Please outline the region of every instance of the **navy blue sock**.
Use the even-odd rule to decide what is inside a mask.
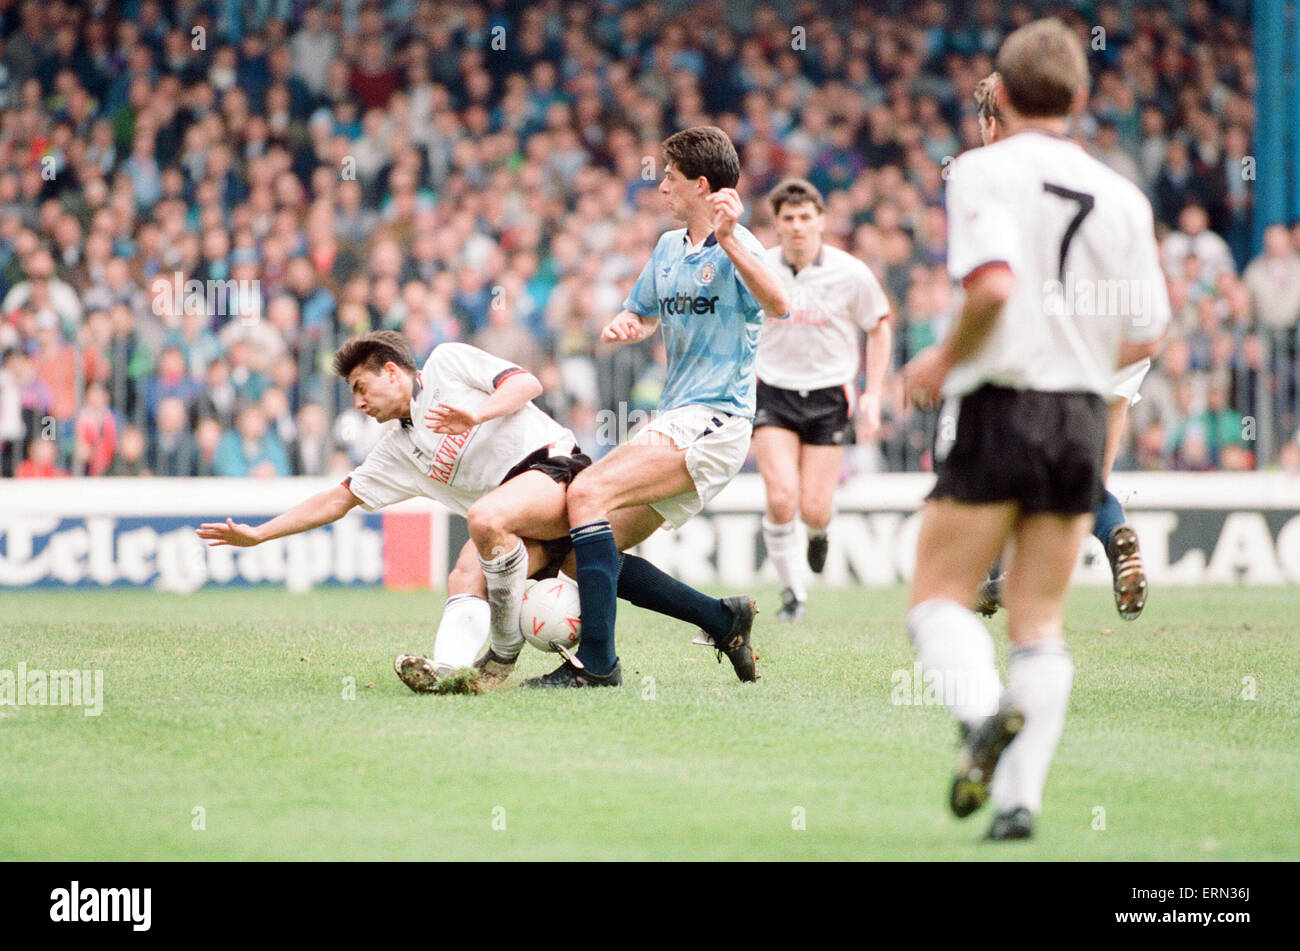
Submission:
[[[572,528],[570,533],[577,563],[576,574],[581,606],[581,639],[576,655],[579,661],[594,674],[606,675],[616,663],[615,628],[619,563],[619,554],[609,522],[601,520]]]
[[[1095,511],[1095,522],[1093,532],[1094,536],[1100,541],[1109,554],[1108,544],[1111,533],[1119,526],[1125,522],[1125,514],[1118,498],[1107,489],[1101,502]]]
[[[635,555],[624,555],[618,582],[617,596],[637,606],[698,626],[717,641],[731,630],[732,614],[719,599],[712,598],[668,575],[646,560]]]

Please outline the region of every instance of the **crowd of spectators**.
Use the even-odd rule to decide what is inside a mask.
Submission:
[[[404,331],[420,361],[441,341],[465,340],[536,372],[547,389],[540,402],[598,455],[625,433],[629,415],[654,406],[663,372],[657,340],[615,350],[596,343],[664,229],[673,227],[657,197],[662,137],[703,122],[723,127],[739,147],[749,226],[768,246],[776,241],[761,197],[785,175],[808,177],[827,195],[827,239],[867,261],[893,300],[897,366],[945,331],[956,300],[945,266],[944,164],[979,141],[972,93],[1006,32],[1049,9],[1077,28],[1090,50],[1094,94],[1075,131],[1081,145],[1141,186],[1154,203],[1175,317],[1167,350],[1147,381],[1119,467],[1207,469],[1299,464],[1295,330],[1300,318],[1300,227],[1270,229],[1263,252],[1251,260],[1253,64],[1245,3],[1094,4],[944,3],[796,2],[750,8],[711,3],[407,0],[372,2],[0,0],[0,475],[318,475],[348,471],[380,435],[329,372],[329,355],[346,336],[382,327]],[[927,469],[934,417],[904,409],[896,381],[889,383],[882,438],[856,447],[849,464],[860,471]],[[1260,458],[1258,427],[1276,433],[1277,449]]]

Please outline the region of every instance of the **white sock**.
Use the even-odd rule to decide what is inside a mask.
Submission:
[[[1024,713],[1025,723],[1020,733],[1001,756],[992,783],[991,798],[998,813],[1022,806],[1035,814],[1040,811],[1045,780],[1062,732],[1071,689],[1074,669],[1070,655],[1063,640],[1049,639],[1012,649],[1008,666],[1007,699]]]
[[[763,518],[762,531],[769,559],[775,568],[783,588],[788,588],[792,590],[796,599],[802,602],[807,600],[807,592],[802,580],[800,567],[801,561],[795,554],[796,537],[794,520],[784,524],[774,524]]]
[[[502,660],[513,660],[522,648],[524,641],[519,629],[519,617],[528,571],[528,554],[521,538],[514,549],[498,558],[487,560],[479,559],[487,581],[488,602],[491,608],[490,633],[493,652]]]
[[[1001,687],[995,662],[993,642],[987,630],[973,612],[948,599],[929,599],[915,606],[906,617],[917,659],[920,661],[927,686],[932,683],[947,707],[956,718],[972,729],[997,710],[1000,699]]]
[[[461,594],[449,598],[437,631],[433,657],[435,666],[441,673],[472,666],[488,637],[489,631],[489,606],[486,600],[471,594]]]

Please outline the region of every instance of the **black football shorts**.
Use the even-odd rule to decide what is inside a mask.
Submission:
[[[1024,512],[1048,512],[1066,515],[1091,513],[1103,496],[1102,474],[1107,420],[1105,400],[1093,393],[1024,391],[987,385],[947,405],[941,413],[935,450],[937,481],[928,498],[950,498],[965,503],[1018,502]],[[944,440],[945,416],[956,411],[955,438]]]

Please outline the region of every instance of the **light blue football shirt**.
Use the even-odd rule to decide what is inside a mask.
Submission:
[[[662,411],[686,405],[697,404],[752,419],[755,407],[755,357],[763,321],[762,308],[738,275],[732,262],[711,233],[700,248],[692,253],[685,227],[663,234],[623,305],[623,309],[644,317],[659,318],[667,359],[667,373],[658,408]],[[747,229],[737,224],[734,232],[746,250],[761,262],[765,249]]]

